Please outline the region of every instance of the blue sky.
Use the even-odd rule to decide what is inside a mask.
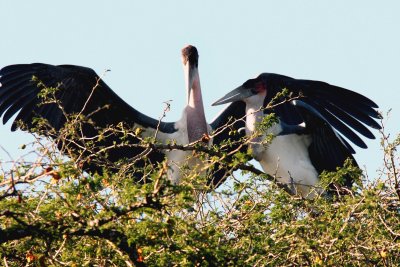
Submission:
[[[400,109],[399,79],[400,75],[400,1],[394,1],[239,1],[154,1],[103,1],[84,0],[57,1],[45,0],[27,1],[17,0],[9,1],[1,0],[0,5],[1,15],[0,66],[18,63],[43,62],[53,64],[76,64],[90,67],[99,73],[111,69],[104,79],[121,97],[138,110],[157,119],[162,114],[164,100],[172,100],[172,108],[166,120],[173,121],[179,119],[185,103],[184,79],[179,50],[186,44],[194,44],[199,50],[200,58],[199,67],[207,118],[211,120],[222,107],[210,107],[211,103],[242,83],[262,72],[271,72],[283,74],[297,78],[321,80],[362,93],[377,102],[384,114],[392,107],[391,117],[385,126],[392,135],[399,133]],[[17,147],[33,139],[26,133],[10,133],[10,124],[0,127],[0,145],[16,158],[23,153]],[[369,150],[358,149],[356,157],[360,165],[368,165],[369,176],[375,177],[375,170],[381,165],[382,154],[378,140],[367,141]],[[9,159],[6,154],[0,150],[0,158]]]

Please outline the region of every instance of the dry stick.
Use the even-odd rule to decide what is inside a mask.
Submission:
[[[58,250],[56,252],[54,256],[52,257],[55,258],[56,258],[63,248],[66,242],[67,238],[64,238],[64,239]]]
[[[6,256],[4,256],[3,259],[5,267],[8,267],[9,266],[7,262]]]
[[[116,250],[118,254],[122,257],[124,256],[124,252],[119,249],[119,247],[111,241],[110,240],[106,240],[109,245],[115,249],[113,250]],[[128,267],[132,267],[134,266],[132,262],[129,260],[125,260],[125,262]]]
[[[39,212],[39,208],[42,203],[43,202],[45,197],[46,197],[48,193],[48,189],[47,187],[43,195],[40,199],[34,212],[34,213],[38,213]]]
[[[382,141],[384,145],[384,148],[387,148],[388,150],[385,149],[386,153],[385,152],[384,158],[385,166],[389,172],[392,170],[394,178],[394,183],[396,193],[399,199],[400,199],[400,187],[397,175],[398,176],[394,159],[394,152],[388,139],[389,139],[389,135],[385,135],[385,129],[383,119],[381,119],[381,128],[380,132],[382,136]],[[390,160],[390,163],[388,163],[388,160]]]
[[[159,119],[158,122],[154,136],[155,140],[156,139],[158,134],[160,125],[162,121],[162,119],[166,117],[166,114],[169,110],[170,112],[170,103],[168,103],[172,100],[167,101],[163,102],[163,103],[167,105],[166,106],[163,111],[162,115]]]
[[[394,230],[389,227],[381,216],[382,215],[378,214],[378,218],[379,218],[381,222],[385,227],[396,239],[400,237],[400,234],[393,231]]]
[[[77,117],[75,119],[75,123],[77,119],[80,115],[81,115],[86,108],[86,107],[92,96],[94,92],[99,86],[100,81],[106,74],[106,73],[110,71],[109,69],[108,69],[103,72],[103,73],[100,77],[96,78],[96,83],[92,89],[92,90],[80,112],[79,112]]]

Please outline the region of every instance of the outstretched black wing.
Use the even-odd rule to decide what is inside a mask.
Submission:
[[[130,106],[111,90],[107,85],[92,69],[73,65],[61,65],[57,66],[38,63],[7,66],[0,70],[0,117],[3,116],[3,123],[7,122],[14,114],[18,114],[12,125],[12,131],[19,127],[18,121],[24,124],[22,128],[33,131],[38,129],[35,118],[43,118],[54,131],[40,132],[57,139],[57,131],[61,130],[69,119],[69,115],[83,115],[87,119],[77,128],[81,138],[81,143],[73,143],[63,139],[58,139],[59,148],[65,145],[74,151],[82,150],[86,143],[94,141],[94,149],[83,155],[89,159],[83,162],[83,167],[91,171],[101,171],[101,167],[97,163],[90,160],[91,153],[103,153],[105,158],[108,162],[115,163],[122,159],[129,160],[143,152],[143,148],[135,146],[140,140],[133,135],[125,136],[121,133],[115,133],[108,132],[99,138],[99,131],[109,127],[125,127],[125,129],[132,129],[139,126],[145,130],[153,131],[158,127],[160,132],[171,133],[175,131],[174,124],[161,122],[144,115]],[[163,160],[164,156],[160,151],[145,151],[146,158],[153,163]],[[139,167],[144,164],[143,160],[136,160],[135,165]]]
[[[311,162],[320,175],[323,171],[336,171],[338,167],[342,167],[347,159],[351,159],[354,166],[358,166],[352,154],[353,150],[349,144],[339,135],[335,131],[332,127],[316,109],[301,100],[295,100],[291,102],[295,108],[304,120],[304,130],[303,134],[309,135],[311,140],[308,150]],[[352,182],[351,177],[344,177],[347,179],[345,185],[351,188]]]
[[[378,105],[366,97],[350,90],[319,81],[305,80],[300,80],[278,74],[264,73],[259,76],[264,80],[267,85],[267,96],[265,100],[265,105],[267,105],[275,95],[285,89],[290,92],[292,97],[300,97],[301,101],[311,106],[334,128],[359,147],[366,148],[366,145],[356,132],[357,132],[368,138],[372,139],[376,138],[366,126],[378,129],[382,127],[374,120],[380,118],[380,114],[375,109]],[[288,102],[281,105],[276,106],[273,110],[281,120],[290,125],[296,125],[305,121],[297,111],[295,107]],[[267,114],[271,110],[265,110]]]
[[[229,153],[237,150],[244,153],[247,149],[247,146],[243,146],[242,139],[246,136],[245,131],[245,103],[241,101],[233,102],[221,112],[210,124],[213,131],[216,134],[213,139],[213,145],[217,145],[224,152]],[[231,175],[231,171],[222,164],[216,163],[212,171],[212,175],[213,179],[208,181],[210,185],[217,186],[224,182],[227,177]],[[229,161],[233,156],[228,156],[226,160]]]

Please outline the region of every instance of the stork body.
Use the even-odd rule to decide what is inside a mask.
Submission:
[[[181,119],[175,122],[163,122],[145,115],[129,105],[111,90],[108,86],[92,69],[73,65],[61,65],[57,66],[39,63],[14,65],[6,66],[0,70],[0,116],[5,124],[14,114],[18,114],[12,126],[14,132],[20,125],[16,123],[20,121],[25,125],[25,130],[37,131],[37,126],[34,121],[34,117],[45,118],[52,129],[38,132],[39,134],[52,137],[57,143],[59,147],[66,148],[71,151],[81,151],[86,142],[93,142],[95,146],[89,151],[85,150],[76,156],[85,170],[92,172],[102,172],[105,163],[109,163],[109,169],[116,172],[120,171],[120,161],[132,164],[136,167],[134,175],[137,179],[142,179],[145,174],[141,169],[148,163],[155,165],[161,162],[167,157],[169,178],[175,183],[179,182],[182,174],[180,170],[183,164],[196,168],[202,163],[194,157],[186,161],[191,152],[176,150],[166,150],[148,149],[137,145],[141,138],[149,136],[156,137],[157,142],[164,144],[171,142],[184,145],[197,141],[213,129],[217,129],[226,123],[232,113],[244,112],[243,104],[232,104],[218,117],[208,125],[205,118],[201,92],[200,79],[198,71],[198,52],[194,46],[187,46],[182,51],[182,56],[185,74],[187,97],[187,104],[183,111]],[[80,135],[79,141],[75,142],[58,138],[59,133],[67,123],[71,114],[84,115],[87,119],[77,128]],[[209,179],[209,184],[218,184],[227,176],[226,169],[219,168],[214,171]],[[49,93],[55,101],[47,101],[43,97],[43,91],[47,88],[56,88]],[[115,133],[106,132],[101,139],[98,134],[106,129],[122,127],[122,131]],[[124,136],[124,129],[135,130],[141,128],[139,136],[132,135]],[[221,135],[214,138],[214,144],[223,141],[228,131],[222,131]],[[101,164],[96,160],[100,157],[104,160]]]
[[[340,134],[342,134],[355,144],[366,149],[365,144],[355,131],[369,138],[375,138],[366,126],[379,129],[379,125],[374,119],[379,118],[379,114],[375,110],[378,106],[371,100],[355,92],[319,81],[299,80],[277,74],[263,73],[255,79],[251,79],[216,102],[213,105],[242,101],[246,104],[246,134],[252,137],[250,146],[254,158],[259,161],[264,171],[273,176],[279,181],[293,186],[293,190],[305,197],[312,197],[323,191],[316,186],[319,181],[318,175],[325,171],[335,171],[338,167],[342,167],[346,159],[350,158],[356,166],[356,163],[353,156],[354,150],[351,146]],[[256,125],[260,123],[266,114],[275,113],[279,121],[263,134],[254,136]],[[288,100],[271,108],[266,107],[271,101],[282,89],[287,89],[291,95]],[[266,145],[261,142],[269,134],[276,135],[270,144]],[[349,177],[345,184],[350,187],[352,182]]]
[[[308,194],[310,192],[310,186],[318,184],[318,174],[311,162],[309,157],[308,150],[311,140],[308,135],[289,134],[281,135],[282,131],[281,123],[277,123],[271,127],[261,136],[254,137],[251,141],[250,145],[253,158],[259,162],[265,172],[270,175],[277,178],[281,183],[290,184],[294,179],[291,174],[295,174],[295,179],[297,186],[296,190],[300,191],[303,194]],[[262,122],[264,114],[262,107],[264,102],[265,94],[261,92],[261,95],[252,96],[246,99],[246,134],[251,137],[256,130],[256,126]],[[261,143],[270,134],[275,136],[271,143],[266,146]]]

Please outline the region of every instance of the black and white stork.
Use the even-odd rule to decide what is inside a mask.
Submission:
[[[65,126],[70,114],[84,115],[87,119],[79,128],[81,142],[94,142],[93,150],[79,155],[81,161],[80,165],[86,170],[93,172],[101,172],[103,167],[96,160],[92,153],[103,154],[106,161],[114,164],[121,161],[130,162],[140,169],[147,161],[153,164],[158,164],[167,158],[169,178],[175,183],[179,182],[182,174],[180,168],[186,163],[193,168],[202,163],[194,156],[187,162],[188,156],[192,155],[192,151],[148,149],[134,145],[140,142],[139,136],[129,135],[123,137],[119,134],[105,134],[99,139],[99,130],[123,125],[125,129],[138,129],[141,137],[155,136],[158,143],[166,144],[171,141],[184,145],[200,140],[213,129],[217,129],[227,123],[230,115],[243,116],[237,112],[244,112],[244,103],[234,103],[228,107],[211,123],[207,124],[204,112],[198,67],[198,52],[194,46],[189,45],[182,49],[182,58],[185,74],[187,97],[187,104],[183,111],[181,119],[175,122],[165,122],[148,117],[132,107],[123,100],[90,68],[72,65],[52,65],[39,63],[12,65],[0,69],[0,116],[5,124],[14,114],[18,113],[12,125],[12,132],[21,126],[17,122],[22,122],[26,130],[33,131],[37,129],[34,118],[45,118],[53,130],[39,133],[54,138],[59,146],[75,151],[81,143],[58,138],[58,132]],[[209,183],[215,185],[220,183],[226,176],[226,170],[219,167],[209,176]],[[55,88],[52,95],[54,101],[47,101],[42,95],[43,87],[50,88]],[[225,139],[228,129],[208,142],[218,143]],[[138,170],[134,175],[139,179],[144,175]],[[117,164],[114,172],[119,170]]]
[[[355,151],[342,135],[356,145],[362,148],[368,148],[357,133],[371,139],[376,138],[366,126],[378,129],[382,127],[374,120],[380,118],[380,114],[375,110],[378,106],[373,101],[362,95],[352,91],[320,81],[294,79],[283,75],[268,73],[263,73],[256,78],[250,79],[217,101],[212,105],[218,105],[231,102],[244,101],[246,117],[246,134],[251,137],[255,131],[257,123],[260,123],[265,115],[275,113],[278,119],[278,123],[271,127],[261,136],[254,136],[250,145],[253,157],[259,162],[265,172],[275,177],[278,181],[289,184],[294,185],[292,188],[302,195],[312,197],[317,193],[322,193],[321,189],[315,187],[319,180],[319,175],[324,171],[335,171],[338,167],[342,167],[347,158],[353,159],[353,164],[357,164],[352,155]],[[273,98],[284,89],[288,90],[290,96],[287,100],[271,108],[266,108]],[[260,144],[267,134],[272,134],[276,136],[269,145]],[[353,181],[347,178],[346,185],[350,187]]]

